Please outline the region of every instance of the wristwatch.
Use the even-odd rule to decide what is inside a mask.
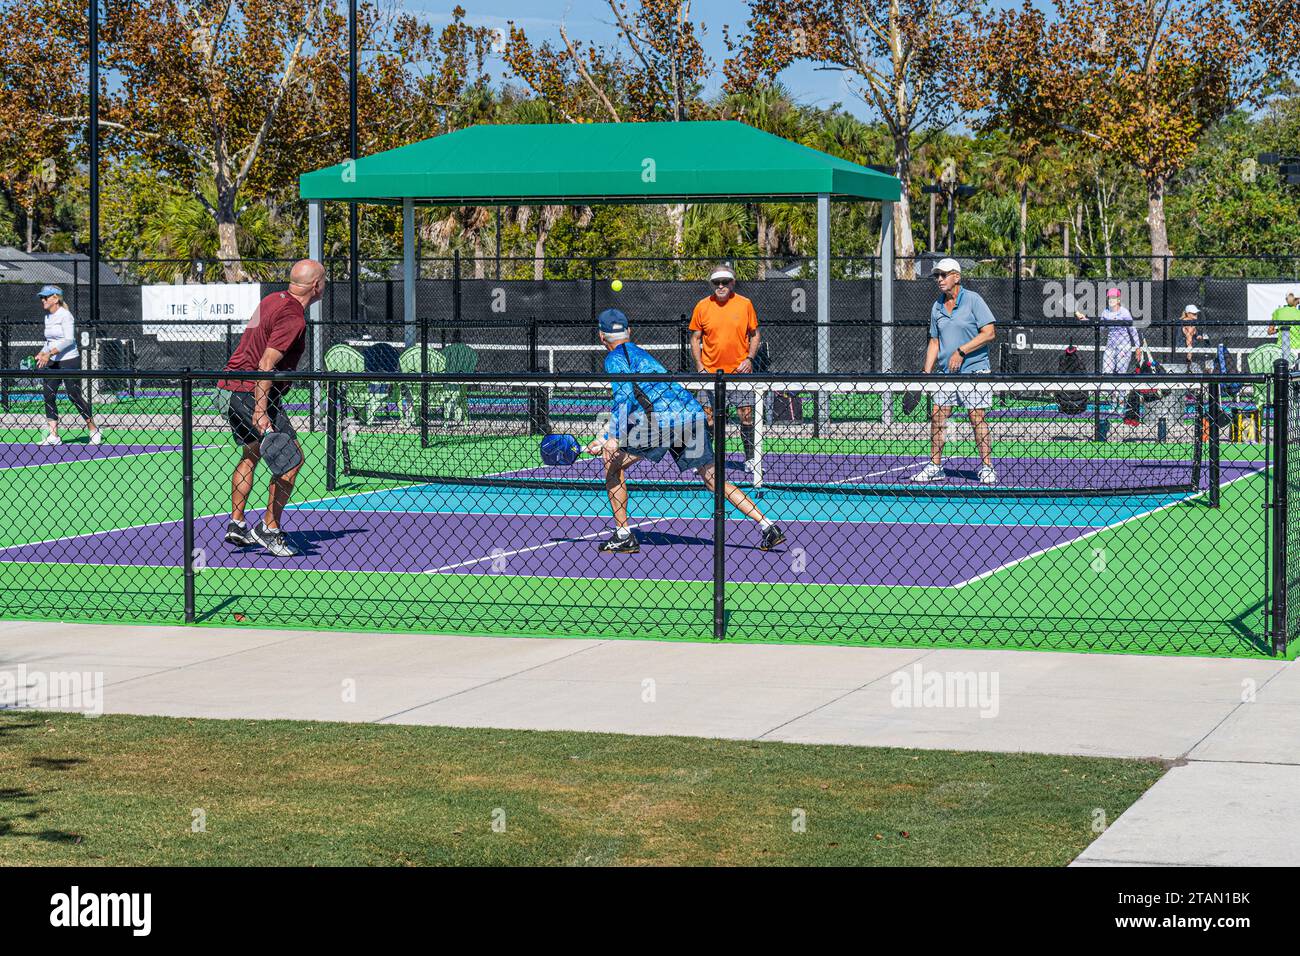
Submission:
[[[969,355],[959,346],[956,350],[959,355],[964,359]]]

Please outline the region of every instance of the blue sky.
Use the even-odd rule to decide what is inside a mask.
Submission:
[[[579,37],[611,45],[616,37],[608,7],[604,0],[551,0],[547,3],[527,2],[523,0],[459,0],[471,22],[503,28],[509,19],[523,27],[535,41],[551,38],[558,39],[558,27],[563,23],[571,38]],[[868,110],[844,85],[842,76],[837,72],[818,70],[807,64],[798,64],[785,71],[780,78],[799,101],[824,107],[838,102],[855,115],[865,119],[871,118]],[[721,84],[720,68],[726,54],[721,27],[728,26],[733,37],[743,34],[749,7],[743,0],[693,0],[692,14],[697,23],[702,23],[709,29],[704,39],[706,52],[714,61],[717,74],[705,88],[706,96],[717,92]],[[457,3],[446,0],[395,0],[408,11],[420,13],[436,26],[451,21],[450,11]],[[498,77],[503,72],[498,60],[492,72]]]

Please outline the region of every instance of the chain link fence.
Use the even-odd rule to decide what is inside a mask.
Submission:
[[[10,618],[516,634],[925,646],[1016,647],[1249,656],[1288,653],[1288,593],[1297,583],[1294,520],[1295,386],[1284,364],[1269,375],[1061,376],[702,376],[678,372],[635,378],[650,407],[611,427],[636,460],[586,454],[546,465],[539,444],[546,435],[572,435],[581,449],[610,426],[614,392],[636,395],[628,377],[592,373],[588,354],[553,347],[540,373],[419,371],[456,353],[403,347],[393,368],[246,376],[273,380],[275,429],[295,432],[304,460],[288,480],[257,466],[243,499],[239,464],[247,452],[216,373],[137,371],[137,400],[100,403],[89,423],[59,394],[59,443],[48,443],[43,407],[11,406],[0,415],[0,593]],[[73,379],[110,391],[108,372],[0,372],[9,394]],[[671,353],[680,342],[647,343]]]

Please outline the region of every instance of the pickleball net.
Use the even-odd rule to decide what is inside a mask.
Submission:
[[[875,494],[1037,495],[1050,496],[1181,493],[1202,490],[1219,481],[1218,442],[1209,440],[1218,396],[1214,386],[1197,378],[1119,382],[1103,379],[1025,381],[966,376],[960,380],[917,379],[845,381],[728,379],[725,474],[735,483],[773,491]],[[573,434],[585,447],[611,409],[611,388],[608,379],[556,379],[542,383],[495,381],[402,383],[376,401],[373,382],[360,393],[348,382],[331,387],[330,424],[341,474],[403,481],[479,485],[605,488],[602,462],[586,455],[570,467],[543,466],[537,445],[545,433]],[[699,486],[693,472],[682,474],[668,456],[661,462],[642,461],[627,473],[630,485]],[[947,423],[941,473],[928,482],[917,480],[932,459],[932,413],[935,405],[953,406]],[[986,473],[966,404],[985,405],[993,475]],[[752,408],[753,452],[745,449],[739,408]],[[713,390],[713,383],[685,381],[692,394]]]

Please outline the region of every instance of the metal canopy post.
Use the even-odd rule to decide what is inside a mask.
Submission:
[[[830,194],[820,193],[817,198],[817,319],[816,366],[818,373],[829,373],[830,346]],[[829,419],[829,393],[820,389],[817,394],[816,433],[823,434]]]
[[[881,372],[893,372],[893,354],[894,350],[893,331],[894,299],[893,295],[894,267],[894,244],[893,203],[882,202],[881,211]],[[882,422],[889,425],[893,420],[892,393],[885,393],[882,411]]]
[[[323,263],[323,204],[319,201],[310,201],[308,205],[309,245],[309,258]],[[311,329],[312,370],[316,372],[323,371],[324,335],[322,324],[322,307],[319,301],[309,307],[308,322]],[[312,384],[312,402],[316,421],[323,421],[325,410],[323,406],[320,382],[315,380]]]
[[[403,201],[403,292],[404,340],[407,347],[414,345],[417,339],[415,253],[415,223],[414,200],[406,197]]]

